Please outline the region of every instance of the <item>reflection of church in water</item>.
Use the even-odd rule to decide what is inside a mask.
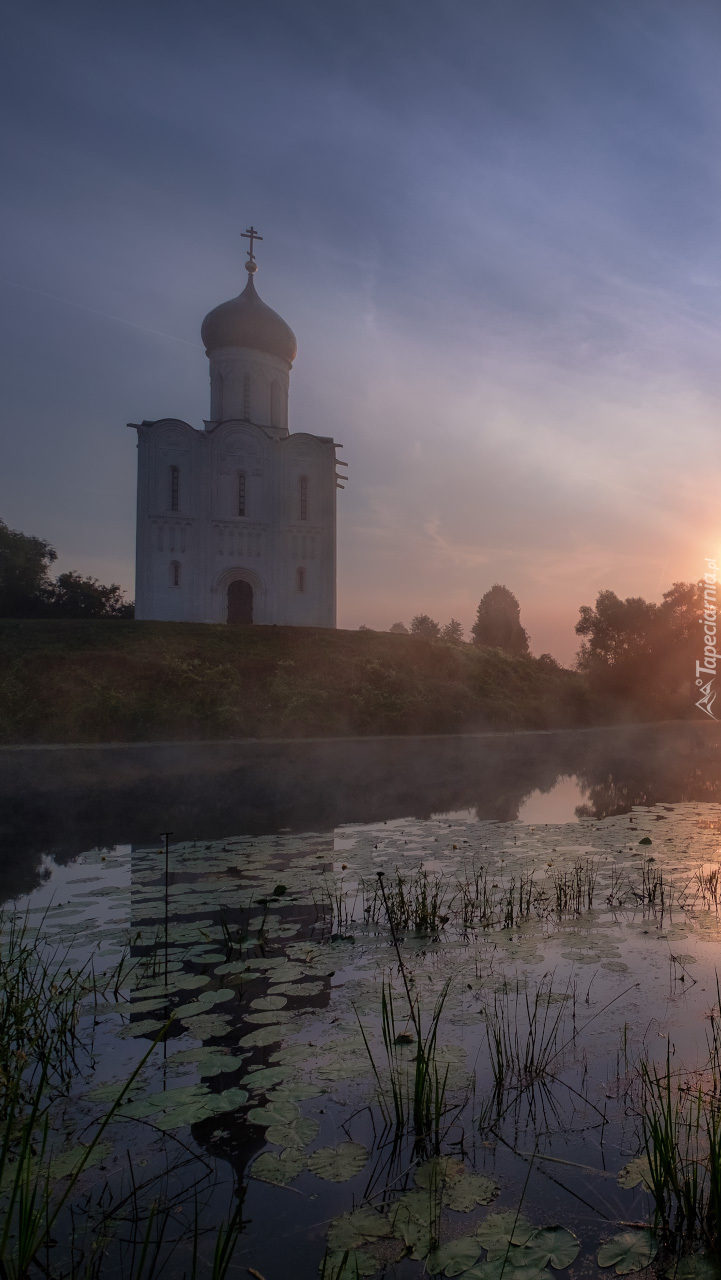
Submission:
[[[174,417],[134,425],[138,433],[138,480],[136,575],[136,618],[201,622],[250,622],[335,627],[337,445],[332,438],[288,431],[289,374],[297,349],[295,336],[285,321],[259,298],[254,283],[256,264],[252,246],[258,234],[250,227],[246,287],[239,296],[214,308],[204,319],[201,332],[210,365],[211,398],[210,417],[201,431]]]

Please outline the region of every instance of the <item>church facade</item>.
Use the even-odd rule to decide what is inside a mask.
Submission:
[[[259,298],[255,288],[254,228],[249,228],[248,283],[239,296],[215,308],[204,318],[201,333],[210,365],[210,416],[201,430],[173,417],[132,425],[138,432],[136,579],[136,619],[217,623],[238,622],[334,627],[336,622],[336,489],[340,486],[333,438],[288,431],[289,376],[298,345],[288,324]]]

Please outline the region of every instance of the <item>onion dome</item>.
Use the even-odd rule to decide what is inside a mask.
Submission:
[[[201,328],[201,337],[208,354],[217,349],[230,347],[251,348],[280,358],[291,364],[297,353],[297,341],[291,328],[277,313],[261,300],[256,291],[253,276],[257,269],[256,261],[252,260],[245,264],[249,279],[245,288],[237,297],[217,306],[206,315]]]

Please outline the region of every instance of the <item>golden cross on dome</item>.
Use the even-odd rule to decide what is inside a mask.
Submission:
[[[240,234],[242,238],[248,238],[250,242],[250,247],[248,253],[249,261],[255,263],[255,258],[253,248],[254,240],[262,241],[263,237],[259,235],[255,228],[251,224],[250,228],[246,229],[246,232]]]

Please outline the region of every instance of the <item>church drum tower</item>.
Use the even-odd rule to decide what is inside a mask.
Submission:
[[[332,438],[288,431],[289,376],[298,345],[288,324],[259,298],[255,288],[254,240],[260,238],[252,227],[245,234],[250,241],[247,285],[239,296],[214,308],[204,319],[201,332],[209,361],[211,390],[210,417],[201,431],[173,417],[132,425],[138,432],[136,579],[136,618],[164,621],[245,622],[332,627],[336,624],[336,445]]]

